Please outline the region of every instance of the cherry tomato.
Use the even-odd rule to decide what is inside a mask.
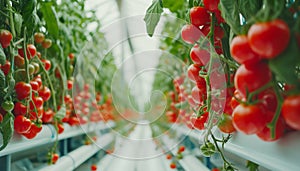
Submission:
[[[38,84],[40,88],[42,85],[42,80],[40,75],[36,76],[33,80],[34,82],[35,80]]]
[[[252,50],[249,44],[248,37],[245,35],[239,35],[235,37],[234,37],[230,45],[230,51],[232,56],[238,63],[247,65],[256,63],[260,60],[261,60],[260,56]]]
[[[48,123],[52,122],[54,114],[54,113],[52,109],[48,109],[45,111],[44,112],[42,116],[42,122],[44,123]]]
[[[183,27],[181,31],[181,36],[184,41],[189,44],[193,44],[197,41],[198,41],[202,33],[201,32],[196,26],[190,24],[183,26]]]
[[[169,122],[174,123],[176,122],[177,118],[177,114],[175,112],[171,111],[167,111],[166,114],[167,117]]]
[[[200,48],[196,43],[191,50],[190,55],[191,60],[196,64],[199,66],[202,66],[208,64],[208,63],[210,59],[210,55],[209,51],[205,50],[207,49]]]
[[[22,115],[26,115],[27,111],[27,107],[20,102],[16,102],[14,106],[14,108],[13,112],[15,116]]]
[[[35,56],[36,54],[36,48],[33,44],[29,44],[27,45],[27,49],[26,53],[27,57],[29,60]],[[25,54],[24,56],[24,51],[21,47],[21,49],[18,49],[18,54],[22,57],[24,58]]]
[[[203,0],[204,7],[209,10],[209,11],[214,12],[218,10],[218,7],[220,0]]]
[[[178,149],[179,154],[180,153],[185,151],[185,146],[180,146]]]
[[[210,22],[210,15],[207,10],[207,9],[203,8],[205,7],[195,6],[197,7],[192,7],[190,10],[190,19],[192,24],[197,27],[211,23]]]
[[[32,123],[31,126],[30,130],[28,132],[21,134],[24,136],[28,139],[32,139],[35,138],[38,133],[41,132],[42,128],[42,126],[37,126],[36,124]]]
[[[201,70],[201,66],[200,68],[197,64],[193,64],[191,65],[190,65],[187,72],[188,76],[188,77],[191,81],[195,83],[196,82],[201,80],[199,79],[205,79],[199,76],[199,71]]]
[[[241,104],[234,109],[232,116],[233,124],[235,128],[239,131],[243,132],[245,134],[254,134],[259,132],[263,130],[263,129],[266,125],[267,121],[266,116],[266,111],[262,104],[249,105]]]
[[[10,71],[11,65],[9,61],[7,59],[5,63],[5,64],[1,66],[0,67],[4,74],[4,75],[8,75],[9,71]]]
[[[3,120],[3,116],[0,112],[0,124]]]
[[[92,166],[91,164],[91,171],[97,171],[97,165],[93,164]]]
[[[218,24],[225,23],[225,21],[221,14],[221,11],[220,10],[216,10],[215,13],[215,14]]]
[[[285,50],[289,43],[290,37],[290,30],[288,25],[283,20],[279,19],[277,19],[267,22],[261,22],[253,24],[250,28],[248,32],[249,44],[253,51],[265,58],[271,59],[277,56]]]
[[[40,97],[32,97],[32,101],[34,102],[30,102],[30,109],[33,110],[34,110],[34,105],[37,109],[43,107],[43,103],[44,103],[43,99]]]
[[[17,96],[17,98],[20,100],[22,100],[28,97],[29,97],[31,89],[31,85],[27,83],[23,82],[18,82],[17,84],[16,82],[15,89]]]
[[[175,169],[177,167],[175,163],[171,162],[173,163],[170,163],[170,167],[171,169]]]
[[[38,92],[40,97],[44,100],[44,102],[48,101],[49,100],[51,96],[51,92],[49,88],[45,86],[43,86]]]
[[[233,110],[240,104],[239,101],[246,101],[246,99],[242,97],[242,96],[238,90],[236,90],[234,91],[234,95],[231,99],[231,103],[230,101],[231,105],[231,106]]]
[[[22,115],[19,115],[15,117],[14,122],[14,130],[18,133],[23,134],[21,133],[25,133],[29,131],[31,127],[31,121]]]
[[[194,86],[192,90],[191,95],[193,99],[196,103],[200,104],[204,102],[205,99],[206,101],[207,96],[206,91],[206,87],[202,89],[200,89],[196,86]]]
[[[39,86],[38,82],[36,81],[30,81],[30,83],[32,90],[37,91],[38,91],[40,87]]]
[[[208,112],[205,111],[201,116],[197,117],[196,114],[192,114],[192,116],[190,118],[191,124],[192,124],[194,128],[201,130],[204,130],[205,129],[205,125],[204,125],[206,122],[208,118]]]
[[[71,90],[73,87],[73,81],[71,80],[67,80],[67,86],[68,90]]]
[[[172,159],[172,155],[171,154],[167,154],[166,157],[167,161],[168,160]]]
[[[257,63],[254,65],[249,66],[245,66],[244,64],[241,65],[236,72],[234,79],[234,84],[236,89],[240,92],[243,97],[247,97],[247,94],[252,92],[263,86],[269,82],[271,81],[272,75],[271,71],[266,63],[262,61],[262,62]]]
[[[40,32],[36,32],[34,35],[34,39],[36,43],[42,43],[45,39],[45,35],[44,34]]]
[[[68,57],[69,57],[70,60],[74,59],[75,56],[74,53],[69,53]]]
[[[59,155],[57,153],[53,153],[51,159],[52,164],[55,164],[59,158]]]
[[[215,26],[214,29],[214,39],[215,41],[220,40],[224,37],[224,33],[223,29],[219,26]],[[204,25],[201,30],[204,35],[207,36],[209,34],[210,30],[211,30],[210,25]]]
[[[276,95],[274,89],[273,89],[270,88],[265,90],[260,93],[259,92],[258,99],[261,100],[262,100],[262,102],[266,109],[269,111],[275,112],[277,107],[277,103],[278,104]]]
[[[42,43],[42,47],[46,49],[50,48],[52,44],[52,40],[48,39],[45,39]]]
[[[79,125],[80,123],[78,117],[72,116],[71,118],[70,116],[68,123],[72,126]]]
[[[59,123],[57,126],[58,126],[58,134],[60,134],[64,132],[64,125]]]
[[[48,71],[50,70],[51,66],[51,61],[46,59],[42,59],[41,61],[43,62],[45,70]]]
[[[232,133],[236,131],[236,130],[233,125],[232,120],[232,116],[231,116],[227,114],[222,114],[222,116],[221,116],[219,121],[218,122],[218,128],[219,128],[221,132],[228,133]]]
[[[289,126],[294,129],[299,130],[300,130],[300,112],[299,114],[300,108],[300,95],[293,95],[285,98],[282,107],[282,115],[284,119],[288,126]]]
[[[261,139],[264,141],[270,142],[271,141],[275,141],[279,139],[283,136],[285,129],[285,122],[283,118],[284,117],[279,117],[279,118],[276,124],[275,132],[275,136],[273,139],[271,136],[271,131],[269,127],[267,126],[264,127],[262,131],[258,132],[256,135]],[[274,112],[270,112],[268,113],[272,113]]]
[[[14,62],[15,66],[17,66],[19,68],[24,68],[25,62],[24,58],[17,54],[14,58]]]
[[[2,48],[7,48],[10,44],[11,41],[13,37],[10,31],[6,30],[0,30],[0,41]]]

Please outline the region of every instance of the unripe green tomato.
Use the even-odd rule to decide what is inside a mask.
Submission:
[[[35,73],[35,67],[31,64],[28,65],[29,71],[30,76],[31,75]]]
[[[34,62],[30,63],[34,66],[34,72],[35,74],[39,72],[40,68],[40,65],[38,63]]]
[[[14,108],[14,103],[11,101],[6,101],[4,102],[3,102],[1,106],[5,111],[9,112],[13,110]]]

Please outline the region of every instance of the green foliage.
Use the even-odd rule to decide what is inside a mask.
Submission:
[[[9,112],[10,113],[8,113],[4,116],[3,120],[0,124],[0,131],[3,141],[3,143],[1,147],[0,146],[0,151],[4,149],[8,144],[13,134],[14,128],[14,118],[13,114]]]
[[[160,19],[161,13],[163,12],[163,8],[161,0],[154,0],[148,9],[147,8],[146,14],[144,20],[146,23],[147,33],[151,38],[157,25]]]

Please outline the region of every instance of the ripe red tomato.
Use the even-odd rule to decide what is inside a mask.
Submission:
[[[263,129],[266,125],[267,121],[266,116],[266,111],[262,104],[249,105],[241,104],[234,109],[232,116],[233,124],[236,129],[246,134],[254,134],[259,132],[263,130]]]
[[[211,23],[210,22],[210,15],[207,10],[207,9],[203,8],[205,7],[195,6],[197,7],[192,7],[190,10],[190,19],[192,24],[197,27]]]
[[[29,60],[35,56],[36,54],[36,48],[33,44],[29,44],[27,45],[27,49],[26,53],[27,57]],[[18,54],[22,57],[24,58],[25,54],[24,56],[24,51],[21,47],[21,49],[18,49]]]
[[[172,155],[171,154],[167,154],[166,157],[167,161],[168,160],[172,159]]]
[[[0,124],[3,120],[3,116],[0,112]]]
[[[185,146],[180,146],[178,149],[179,154],[180,153],[185,151]]]
[[[242,96],[238,90],[236,90],[234,91],[234,95],[231,99],[231,103],[230,101],[231,105],[231,106],[233,110],[240,104],[239,101],[239,100],[242,101],[246,101],[246,99],[242,97]]]
[[[228,133],[232,133],[236,131],[236,130],[233,125],[232,120],[232,116],[227,114],[222,114],[222,116],[221,116],[219,121],[218,122],[218,128],[219,128],[221,132]]]
[[[220,40],[224,37],[224,33],[223,29],[219,26],[215,26],[214,29],[214,40],[216,41]],[[202,33],[206,36],[209,34],[210,30],[211,30],[210,25],[204,25],[201,29]]]
[[[6,60],[5,64],[1,66],[0,64],[0,67],[3,72],[5,76],[6,75],[9,73],[11,66],[10,62],[7,60]]]
[[[51,61],[46,59],[42,59],[41,61],[43,62],[45,70],[48,71],[50,70],[51,66]]]
[[[15,66],[17,66],[19,68],[24,68],[25,61],[24,58],[17,54],[14,58],[14,62]]]
[[[54,114],[54,113],[52,109],[48,109],[45,111],[44,112],[42,116],[42,122],[44,123],[48,123],[52,122]]]
[[[196,103],[201,104],[205,101],[203,100],[206,100],[207,96],[206,87],[205,87],[201,89],[200,89],[196,86],[194,86],[191,92],[191,95],[193,99]]]
[[[22,115],[26,115],[27,111],[27,107],[20,102],[16,102],[14,106],[14,108],[13,112],[15,116]]]
[[[36,76],[33,80],[34,82],[35,80],[38,84],[40,88],[42,85],[42,80],[40,75]]]
[[[44,102],[48,101],[49,100],[51,96],[51,92],[49,88],[45,86],[43,86],[38,92],[40,97],[44,100]]]
[[[6,30],[0,30],[0,41],[2,48],[7,48],[10,44],[11,41],[13,37],[10,31]]]
[[[190,65],[187,71],[188,77],[191,81],[195,83],[196,82],[201,80],[199,79],[203,79],[203,78],[199,76],[199,71],[201,70],[201,66],[200,68],[197,64],[193,64],[191,65]]]
[[[79,118],[75,116],[71,116],[68,121],[68,123],[72,126],[79,125],[80,123],[79,119],[77,119]]]
[[[184,41],[189,44],[193,44],[197,41],[198,41],[202,33],[201,32],[196,26],[190,24],[183,26],[183,27],[181,31],[181,36]]]
[[[196,114],[192,114],[192,116],[190,118],[191,124],[192,124],[194,128],[201,130],[204,130],[205,128],[204,124],[205,124],[208,118],[208,112],[204,112],[201,116],[197,117]]]
[[[59,155],[57,153],[53,153],[51,159],[52,164],[55,164],[59,158]]]
[[[299,114],[300,108],[300,95],[293,95],[285,98],[282,107],[282,115],[284,118],[288,126],[289,126],[294,129],[299,130],[300,130],[300,112]]]
[[[69,57],[70,60],[74,59],[75,56],[74,53],[69,53],[68,57]]]
[[[43,107],[43,103],[44,103],[43,99],[40,97],[32,97],[32,101],[34,102],[30,102],[30,109],[33,110],[34,110],[34,107],[35,105],[36,109],[38,109],[42,107]]]
[[[238,63],[247,65],[256,63],[260,60],[261,60],[260,56],[252,50],[249,44],[248,37],[245,35],[239,35],[235,37],[234,37],[230,45],[230,51],[232,56]]]
[[[18,133],[23,134],[21,133],[25,133],[29,131],[31,127],[31,121],[22,115],[19,115],[15,117],[14,122],[14,130]]]
[[[42,43],[45,39],[45,35],[44,34],[40,32],[36,32],[34,35],[34,39],[36,43]]]
[[[93,164],[92,166],[91,164],[91,171],[97,171],[97,165]]]
[[[65,125],[61,124],[56,125],[58,126],[58,131],[57,129],[58,133],[59,134],[60,134],[64,132],[64,126]]]
[[[214,12],[218,10],[218,7],[220,0],[203,0],[204,7],[209,10],[209,11]]]
[[[73,81],[71,80],[67,80],[67,86],[68,90],[71,90],[73,87]]]
[[[38,82],[36,81],[30,81],[30,84],[33,91],[38,91],[40,87],[39,86]]]
[[[31,89],[31,85],[27,83],[23,82],[18,82],[17,84],[16,82],[15,88],[16,94],[18,99],[21,100],[25,99],[25,98],[29,97]]]
[[[36,124],[32,123],[31,126],[30,130],[28,132],[21,134],[24,136],[28,139],[32,139],[35,138],[38,133],[41,132],[42,128],[42,126],[37,126]]]
[[[270,59],[275,57],[285,50],[289,43],[290,37],[290,30],[288,25],[283,20],[279,19],[274,19],[276,20],[261,23],[261,22],[252,25],[250,28],[248,32],[249,44],[253,51],[265,58],[266,58]]]
[[[285,129],[285,122],[283,118],[284,117],[279,117],[279,118],[276,124],[275,132],[275,136],[273,139],[271,136],[271,131],[269,127],[265,126],[262,131],[258,132],[256,135],[261,139],[264,141],[270,142],[271,141],[275,141],[279,139],[283,136]],[[268,113],[272,113],[274,112],[270,112]],[[271,118],[270,122],[272,120]]]
[[[215,13],[215,14],[218,24],[225,23],[225,21],[221,14],[221,11],[220,10],[216,10]]]
[[[264,90],[260,94],[259,92],[258,99],[261,100],[262,100],[262,102],[266,109],[269,111],[275,112],[277,107],[277,103],[278,104],[276,95],[274,89],[270,89],[272,88]]]
[[[193,62],[199,66],[201,66],[205,65],[209,62],[210,58],[210,52],[205,49],[199,48],[199,47],[196,43],[191,49],[190,53],[190,57]]]
[[[171,162],[173,163],[170,163],[170,167],[171,169],[175,169],[177,167],[175,163]]]
[[[46,49],[50,48],[52,44],[52,40],[48,39],[45,39],[42,43],[42,47]]]
[[[244,64],[241,65],[236,72],[234,79],[234,83],[235,87],[240,93],[243,97],[247,97],[247,94],[252,92],[263,86],[269,82],[271,81],[272,75],[271,71],[266,63],[262,61],[262,62],[257,63],[254,65],[249,66],[245,66]]]

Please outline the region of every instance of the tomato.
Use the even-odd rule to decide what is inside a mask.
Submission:
[[[59,158],[59,155],[57,153],[53,153],[51,159],[52,164],[55,164]]]
[[[14,103],[11,101],[6,101],[4,102],[3,102],[1,106],[5,111],[9,112],[13,110],[14,108]]]
[[[284,117],[279,117],[277,122],[276,125],[275,132],[275,136],[273,139],[271,136],[271,131],[269,127],[265,126],[262,131],[258,132],[256,135],[261,139],[264,141],[270,142],[271,141],[275,141],[279,139],[284,135],[285,127],[285,122],[283,118]],[[272,113],[274,112],[270,112],[268,113]],[[271,120],[268,122],[271,122],[272,118]]]
[[[258,98],[260,100],[262,100],[262,102],[266,109],[269,111],[275,112],[277,107],[277,103],[278,104],[276,95],[274,89],[270,88],[263,91],[264,92],[259,93]]]
[[[58,134],[60,134],[64,132],[64,125],[59,123],[57,126],[58,128],[57,132],[58,130]]]
[[[190,57],[193,62],[199,66],[201,66],[205,65],[209,62],[210,58],[210,53],[206,49],[200,48],[196,43],[191,50],[190,53]]]
[[[232,120],[232,116],[231,116],[227,114],[222,114],[218,122],[218,128],[219,128],[221,132],[226,133],[232,133],[236,131],[236,130],[233,125]]]
[[[206,91],[206,87],[205,87],[202,89],[200,89],[196,86],[194,86],[192,90],[191,95],[193,99],[196,103],[200,104],[204,102],[205,99],[206,101],[207,96]]]
[[[78,117],[72,116],[71,118],[70,116],[68,123],[72,126],[79,125],[80,123]]]
[[[36,81],[30,81],[30,84],[33,91],[38,91],[40,87],[39,86],[38,82]]]
[[[3,116],[0,112],[0,124],[3,120]]]
[[[68,90],[71,90],[73,87],[73,81],[71,80],[67,80],[67,86]]]
[[[16,82],[15,88],[16,94],[18,99],[21,100],[22,100],[29,97],[31,89],[31,85],[27,83],[23,82],[18,82],[17,84]]]
[[[254,134],[259,132],[263,130],[267,123],[266,115],[266,111],[262,104],[249,105],[241,104],[234,109],[232,116],[233,124],[236,129],[246,134]]]
[[[33,80],[34,82],[35,80],[38,84],[40,88],[42,85],[42,80],[40,75],[36,76]]]
[[[185,151],[185,146],[180,146],[178,149],[179,154],[180,153]]]
[[[97,171],[97,165],[93,164],[92,166],[91,164],[91,171]]]
[[[187,71],[188,77],[191,81],[195,83],[196,82],[201,80],[199,79],[203,79],[203,78],[199,76],[199,71],[201,70],[201,66],[200,68],[197,64],[193,64],[191,65],[190,65]]]
[[[33,58],[36,54],[36,47],[32,44],[28,44],[27,47],[26,56],[27,54],[27,59],[29,59]],[[21,47],[21,49],[18,49],[18,54],[22,57],[24,58],[24,51]]]
[[[177,118],[177,114],[175,112],[171,111],[167,111],[166,114],[167,117],[169,122],[174,123],[176,122]]]
[[[279,19],[277,19],[267,22],[261,22],[253,24],[250,28],[248,32],[249,44],[253,51],[260,55],[264,58],[270,59],[275,57],[277,56],[285,50],[289,43],[290,37],[290,33],[289,26],[283,20]]]
[[[42,43],[42,47],[46,49],[50,48],[52,44],[52,40],[48,39],[45,39]]]
[[[25,133],[29,131],[31,127],[31,121],[22,115],[19,115],[15,117],[14,122],[14,130],[18,133],[23,134],[21,133]]]
[[[300,112],[299,114],[300,108],[300,95],[292,95],[285,98],[282,107],[282,115],[284,119],[288,126],[289,126],[294,129],[299,130],[300,130]]]
[[[75,56],[74,53],[69,53],[68,57],[69,57],[70,60],[74,59]]]
[[[230,51],[232,56],[238,63],[247,65],[256,63],[261,60],[260,56],[252,50],[249,44],[248,37],[245,35],[239,35],[235,37],[234,37],[230,45]]]
[[[218,5],[220,2],[220,0],[203,0],[204,7],[209,10],[209,11],[214,12],[218,10]]]
[[[43,62],[45,70],[48,71],[50,70],[51,66],[51,61],[46,59],[42,59],[41,61]]]
[[[0,67],[4,74],[4,75],[8,75],[9,71],[10,71],[11,65],[9,61],[7,59],[5,63],[5,64],[1,66]]]
[[[14,65],[18,67],[19,68],[24,68],[25,62],[24,58],[17,54],[14,58]]]
[[[202,33],[201,32],[196,26],[189,24],[184,26],[183,25],[181,32],[181,36],[184,41],[189,44],[193,44],[197,41],[198,41]]]
[[[195,6],[197,7],[192,7],[190,10],[190,19],[192,24],[197,27],[211,23],[210,22],[210,15],[207,10],[207,9],[203,8],[205,7]]]
[[[47,110],[43,112],[42,118],[42,122],[44,123],[48,123],[52,122],[54,114],[53,110],[51,109],[47,109]]]
[[[30,102],[30,109],[33,110],[34,110],[34,105],[37,109],[43,107],[43,103],[44,103],[43,99],[40,97],[32,97],[32,101],[34,102]]]
[[[201,130],[204,130],[205,128],[205,124],[208,118],[208,114],[209,116],[208,112],[205,111],[201,116],[197,117],[195,113],[191,115],[193,116],[190,117],[191,124],[192,124],[194,128]]]
[[[22,115],[26,115],[27,111],[27,107],[20,102],[16,102],[14,106],[14,108],[13,112],[15,116]]]
[[[230,101],[231,105],[231,106],[233,110],[240,104],[239,101],[246,101],[246,99],[242,97],[242,96],[238,90],[235,90],[234,93],[233,97],[231,99],[231,103]]]
[[[49,100],[51,96],[51,92],[49,88],[45,86],[43,86],[38,92],[39,95],[44,101],[45,102]]]
[[[214,39],[215,41],[220,40],[224,37],[224,33],[223,29],[219,26],[215,26],[214,29]],[[210,30],[211,30],[210,25],[206,25],[201,28],[202,33],[206,36],[209,34]]]
[[[220,169],[216,168],[214,168],[210,171],[220,171]]]
[[[221,14],[221,12],[222,11],[218,10],[214,12],[216,13],[215,14],[218,24],[225,23],[225,21]]]
[[[24,136],[28,139],[32,139],[35,138],[38,133],[41,132],[42,128],[42,126],[37,126],[36,124],[32,123],[30,130],[28,132],[21,134]]]
[[[10,44],[11,41],[13,37],[10,31],[6,30],[0,30],[0,41],[2,48],[7,48]]]
[[[168,160],[172,159],[172,155],[171,154],[167,154],[166,157],[167,161]]]
[[[247,94],[252,92],[263,86],[269,82],[271,81],[272,75],[271,71],[266,63],[262,61],[263,62],[256,63],[255,65],[247,66],[247,67],[243,64],[240,66],[236,72],[234,79],[234,83],[235,87],[240,93],[243,97],[247,97]]]
[[[44,34],[40,32],[36,32],[34,35],[34,39],[36,43],[42,43],[45,39],[45,35]]]
[[[171,162],[173,163],[170,163],[170,167],[171,169],[175,169],[177,167],[175,163]]]

